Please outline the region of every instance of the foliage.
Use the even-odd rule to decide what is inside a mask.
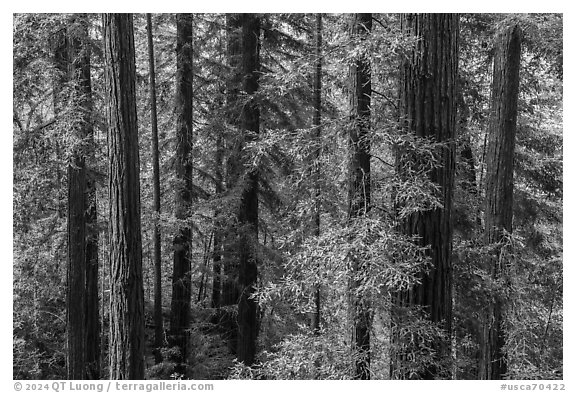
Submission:
[[[447,145],[401,133],[397,99],[400,58],[410,53],[414,40],[401,35],[398,15],[376,14],[369,38],[358,42],[349,36],[349,15],[323,14],[322,128],[318,139],[312,123],[315,15],[262,14],[260,87],[254,99],[260,107],[260,134],[248,144],[231,115],[247,101],[241,91],[235,101],[228,95],[236,73],[227,58],[227,42],[231,34],[223,14],[194,15],[194,92],[193,205],[187,222],[193,230],[192,250],[193,320],[189,328],[190,355],[186,373],[175,375],[174,348],[163,348],[163,362],[155,365],[147,349],[147,379],[351,379],[356,355],[351,349],[349,301],[359,295],[370,301],[372,378],[390,378],[390,354],[407,350],[391,345],[391,292],[410,288],[431,268],[426,248],[398,232],[398,221],[410,214],[442,207],[437,187],[429,176]],[[509,379],[562,379],[562,285],[563,123],[562,15],[555,14],[461,14],[458,81],[458,130],[454,205],[452,358],[438,360],[430,343],[446,333],[425,318],[425,310],[406,309],[399,331],[405,342],[418,342],[418,352],[409,353],[397,369],[402,375],[415,375],[433,365],[443,378],[475,379],[481,313],[497,293],[505,296]],[[88,176],[96,182],[98,216],[103,365],[107,364],[108,278],[106,144],[102,47],[99,16],[89,14],[94,138],[93,144],[73,138],[79,99],[72,84],[58,86],[60,74],[52,57],[56,38],[68,19],[66,14],[14,14],[13,19],[13,294],[13,375],[19,379],[62,379],[65,375],[65,300],[67,245],[66,227],[67,169],[70,154],[78,145],[89,151]],[[144,295],[148,306],[153,298],[152,227],[158,219],[162,235],[162,281],[165,331],[168,327],[174,235],[182,223],[174,217],[175,75],[176,28],[173,14],[152,15],[156,55],[162,212],[153,214],[148,57],[144,15],[135,15],[136,77],[139,133]],[[509,245],[509,279],[493,281],[484,263],[491,250],[483,244],[483,226],[485,157],[495,32],[511,20],[519,21],[524,31],[514,178],[514,226]],[[220,255],[224,265],[234,260],[237,214],[244,175],[255,168],[259,175],[259,238],[253,243],[258,255],[259,355],[252,368],[236,362],[217,321],[223,312],[238,310],[236,304],[211,309],[214,255]],[[360,53],[370,58],[372,73],[372,118],[366,143],[370,142],[372,203],[366,216],[349,221],[347,214],[348,182],[349,66]],[[311,328],[315,289],[321,292],[321,330],[315,333]],[[313,211],[320,209],[320,236],[313,236]],[[214,250],[215,233],[224,233],[222,249]],[[351,260],[361,261],[359,277],[352,274]],[[350,292],[350,281],[363,283]]]

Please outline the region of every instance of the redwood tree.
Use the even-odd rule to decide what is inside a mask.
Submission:
[[[82,144],[86,131],[84,121],[71,125],[71,131],[79,141],[75,146],[67,168],[68,182],[68,219],[67,223],[68,245],[67,294],[67,378],[72,379],[83,379],[86,365],[85,300],[85,288],[86,262],[85,258],[86,242],[85,198],[86,176],[85,159]],[[63,97],[63,91],[69,92],[64,88],[74,70],[71,61],[76,48],[70,44],[71,39],[70,34],[64,26],[57,36],[57,40],[55,48],[55,67],[59,75],[55,92],[55,115],[60,116],[64,110]],[[79,117],[85,117],[84,113],[78,113]]]
[[[144,379],[144,314],[141,237],[139,165],[135,78],[135,55],[132,14],[103,14],[105,61],[105,96],[107,107],[108,133],[109,218],[109,251],[111,296],[110,307],[110,326],[109,349],[110,367],[109,378],[114,379]]]
[[[159,224],[160,206],[160,185],[159,162],[158,135],[158,129],[156,97],[156,88],[153,39],[151,14],[146,14],[147,22],[147,33],[149,65],[150,99],[152,138],[152,144],[151,148],[152,152],[153,180],[153,208],[155,215],[153,229],[153,244],[154,252],[153,256],[154,264],[154,314],[155,336],[154,340],[155,352],[155,360],[157,364],[163,359],[160,352],[163,342],[162,296],[162,273],[161,250],[161,236]]]
[[[372,89],[370,59],[364,54],[360,54],[353,62],[350,68],[350,112],[351,122],[349,132],[350,158],[349,165],[348,204],[348,216],[350,221],[366,216],[370,209],[371,199],[370,176],[370,110]],[[356,257],[352,257],[352,265],[350,289],[351,305],[353,322],[352,335],[352,347],[355,352],[355,379],[370,379],[370,324],[371,316],[369,299],[364,295],[362,287],[367,275],[367,263]],[[372,14],[356,14],[352,15],[351,32],[351,37],[361,42],[367,39],[371,31],[372,25]]]
[[[98,239],[96,196],[96,185],[94,173],[90,169],[95,166],[94,157],[94,136],[92,116],[93,106],[92,102],[91,65],[90,59],[91,53],[91,44],[88,31],[90,22],[89,15],[75,15],[70,26],[71,72],[77,98],[78,113],[77,118],[82,139],[81,146],[86,170],[85,181],[85,213],[85,316],[85,359],[86,363],[85,378],[90,379],[98,379],[100,375],[100,338],[99,283]]]
[[[230,308],[238,304],[239,295],[238,274],[239,268],[237,254],[237,227],[230,223],[225,223],[221,212],[217,211],[218,216],[217,223],[221,230],[217,241],[222,243],[222,256],[219,260],[223,268],[222,296],[220,300],[223,307],[221,314],[221,324],[230,352],[236,355],[238,344],[238,326],[234,311]],[[240,114],[239,93],[241,85],[241,48],[241,19],[240,14],[228,14],[226,18],[226,25],[227,43],[226,52],[227,62],[230,72],[226,81],[226,126],[234,131],[240,128]],[[241,167],[240,154],[243,136],[231,131],[232,137],[218,139],[218,159],[223,159],[223,152],[224,146],[228,146],[228,155],[225,160],[225,193],[229,195],[234,192],[238,182]]]
[[[188,336],[187,331],[190,321],[191,283],[191,227],[188,221],[192,199],[192,163],[193,107],[193,63],[193,14],[176,14],[177,35],[176,56],[176,155],[175,159],[176,173],[176,187],[175,216],[179,223],[177,233],[173,241],[174,250],[170,333],[172,340],[172,344],[178,347],[179,353],[175,360],[179,364],[177,372],[184,373],[184,367],[187,357],[187,346]]]
[[[451,258],[452,246],[452,229],[451,216],[453,193],[455,158],[456,102],[456,82],[458,59],[458,16],[454,14],[408,14],[402,16],[402,28],[405,34],[416,39],[413,49],[402,59],[400,83],[400,103],[401,125],[404,131],[418,138],[425,138],[444,145],[435,153],[439,164],[428,171],[428,180],[435,183],[439,191],[437,196],[441,206],[414,212],[401,220],[400,229],[407,236],[416,236],[420,246],[426,247],[431,264],[429,271],[420,273],[420,282],[408,290],[395,292],[393,296],[393,330],[392,337],[394,344],[404,348],[392,353],[391,376],[397,378],[433,379],[446,377],[438,365],[449,359],[452,310],[451,290],[452,284]],[[445,333],[445,337],[439,337],[431,343],[408,342],[398,335],[404,320],[402,308],[420,307],[431,322],[438,323]],[[406,352],[420,352],[421,345],[430,345],[435,354],[433,364],[427,364],[419,373],[405,373],[399,365],[407,361],[418,361],[418,359],[407,360]],[[398,174],[401,179],[409,180],[410,173],[421,172],[423,163],[414,158],[411,162],[397,162]]]
[[[313,155],[313,166],[314,170],[313,177],[314,208],[313,217],[313,235],[319,237],[321,225],[320,218],[320,209],[321,211],[320,201],[321,197],[320,193],[320,178],[321,170],[320,166],[321,146],[321,135],[322,93],[322,13],[317,13],[316,18],[315,47],[315,62],[314,85],[313,95],[314,111],[313,123],[315,148]],[[320,286],[318,283],[314,289],[314,300],[315,308],[312,319],[312,328],[315,333],[320,332],[321,310],[321,291]]]
[[[507,247],[506,242],[507,235],[512,232],[514,155],[518,99],[520,59],[521,55],[521,30],[517,23],[513,23],[499,32],[496,40],[493,75],[490,118],[486,159],[486,179],[485,188],[486,192],[485,221],[485,243],[491,247],[487,269],[493,279],[502,282],[506,276]],[[495,293],[489,303],[484,317],[480,341],[479,379],[503,379],[507,371],[506,354],[504,348],[505,343],[504,316],[505,301],[500,293]]]
[[[238,283],[240,291],[240,296],[238,304],[238,341],[237,354],[238,360],[249,366],[253,364],[256,351],[257,325],[257,301],[251,297],[254,292],[257,279],[258,218],[258,168],[250,168],[242,180],[241,196],[238,217],[238,225],[240,230]],[[257,92],[259,84],[259,52],[260,20],[258,16],[253,14],[240,14],[242,55],[241,61],[242,79],[242,89],[248,96],[242,106],[241,119],[241,126],[245,142],[253,141],[259,132],[259,122],[260,114],[258,105],[253,96]]]

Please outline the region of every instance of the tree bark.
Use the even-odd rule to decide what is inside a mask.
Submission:
[[[221,325],[222,312],[221,307],[223,303],[222,299],[223,295],[223,229],[222,210],[219,206],[214,208],[214,230],[213,253],[212,257],[213,263],[213,272],[212,295],[211,306],[216,309],[212,320],[213,323]],[[214,163],[214,181],[216,198],[222,197],[224,192],[224,142],[225,122],[222,122],[216,132]],[[224,64],[226,56],[225,45],[222,32],[219,32],[217,50],[221,55],[220,61]],[[224,99],[222,96],[215,104],[215,108],[224,109]],[[226,79],[219,86],[220,90],[226,91]]]
[[[68,379],[91,379],[94,375],[99,376],[99,335],[97,233],[94,233],[95,207],[92,203],[95,196],[93,182],[87,180],[86,158],[89,153],[88,143],[93,134],[91,119],[92,104],[91,99],[90,58],[90,47],[87,42],[88,38],[87,16],[74,16],[69,21],[67,29],[60,31],[56,53],[56,67],[59,72],[60,79],[55,110],[57,114],[64,108],[60,97],[64,83],[71,82],[71,91],[67,91],[72,97],[73,110],[76,115],[75,120],[70,126],[78,141],[68,166],[68,247],[69,253],[67,297],[68,347]]]
[[[83,150],[80,143],[76,146],[67,168],[68,182],[68,220],[67,224],[68,238],[67,313],[67,349],[68,379],[81,379],[85,378],[86,356],[85,305],[85,289],[86,261],[85,257],[86,241],[85,198],[86,176],[85,159]],[[67,32],[63,31],[60,36],[60,44],[57,49],[57,69],[63,73],[62,80],[66,81],[73,70],[70,58],[74,55],[74,49],[70,43],[71,38]],[[85,131],[83,124],[77,127],[72,124],[72,131],[79,140],[83,140]]]
[[[109,351],[111,379],[144,379],[144,316],[141,235],[138,134],[137,121],[135,79],[135,56],[132,14],[103,14],[106,93],[108,126],[109,184],[109,245],[111,297]]]
[[[213,274],[212,293],[211,306],[214,308],[219,309],[222,304],[222,230],[221,213],[219,209],[216,209],[214,213],[214,219],[215,223],[213,245],[213,253],[212,257],[213,263]],[[217,197],[222,196],[223,190],[223,175],[222,171],[223,159],[223,137],[221,133],[219,133],[216,138],[215,163],[215,193]],[[219,316],[219,312],[215,315]]]
[[[322,13],[317,13],[316,18],[315,55],[316,60],[314,79],[314,114],[313,123],[315,148],[313,165],[314,171],[313,177],[314,181],[314,192],[313,233],[316,238],[320,236],[320,211],[321,207],[320,204],[321,193],[320,188],[320,181],[321,169],[320,165],[321,149],[321,112],[322,76]],[[314,291],[314,306],[315,308],[312,320],[312,329],[315,334],[320,333],[321,323],[321,291],[320,284],[316,284]]]
[[[251,297],[254,292],[257,279],[258,218],[258,168],[251,168],[245,176],[241,194],[238,221],[240,232],[240,246],[238,281],[240,292],[238,307],[238,341],[237,354],[238,360],[248,366],[253,364],[256,352],[257,324],[257,302]],[[242,107],[241,118],[241,124],[245,142],[249,142],[255,140],[259,131],[259,108],[253,96],[257,91],[259,86],[259,75],[260,19],[254,14],[241,14],[242,72],[243,79],[242,88],[247,95],[247,100]]]
[[[89,165],[94,165],[94,156],[92,112],[93,111],[91,77],[91,67],[90,58],[91,54],[89,38],[89,15],[76,16],[71,26],[79,27],[70,36],[72,52],[72,75],[74,79],[78,98],[79,111],[78,118],[82,128],[84,156],[86,172],[85,179],[85,266],[85,336],[86,367],[85,378],[90,379],[99,379],[101,371],[100,362],[100,338],[99,287],[98,237],[96,195],[96,183],[89,169]]]
[[[182,221],[173,242],[174,248],[172,293],[170,334],[172,339],[172,344],[178,347],[180,352],[175,360],[178,364],[177,372],[184,374],[188,351],[188,330],[190,321],[191,287],[191,226],[187,221],[189,217],[192,199],[192,157],[193,115],[193,14],[177,14],[176,18],[177,28],[177,45],[176,49],[177,59],[176,84],[176,175],[177,183],[175,207],[175,217]]]
[[[427,252],[432,264],[428,273],[421,273],[421,282],[409,290],[396,292],[392,296],[393,303],[392,314],[393,327],[392,342],[405,348],[391,354],[391,378],[428,379],[445,378],[439,363],[445,363],[450,356],[450,342],[452,311],[452,272],[451,263],[452,241],[452,225],[451,221],[455,162],[456,98],[456,82],[458,58],[458,16],[454,14],[409,14],[402,17],[402,28],[405,33],[418,39],[412,52],[402,61],[401,70],[400,101],[401,124],[405,131],[421,138],[430,138],[445,145],[438,154],[440,167],[432,169],[428,174],[429,179],[439,187],[439,197],[442,207],[413,213],[400,223],[400,229],[406,236],[419,236],[419,245],[429,248]],[[402,308],[420,306],[431,321],[439,324],[446,334],[446,339],[439,338],[428,344],[436,353],[433,364],[426,366],[421,372],[409,374],[403,371],[402,363],[407,361],[405,351],[418,352],[424,343],[403,342],[398,332],[403,323]],[[412,169],[418,171],[421,166],[416,162],[409,162]],[[406,176],[400,168],[402,163],[397,163],[400,179]]]
[[[370,144],[371,88],[371,72],[370,59],[363,54],[354,60],[350,68],[350,113],[351,121],[349,133],[350,159],[349,163],[348,208],[348,217],[350,221],[366,216],[370,209],[371,199],[370,176]],[[355,357],[355,370],[354,379],[370,380],[370,327],[371,321],[370,302],[363,292],[363,286],[366,280],[368,266],[366,262],[352,256],[352,267],[350,285],[351,308],[353,321],[352,336],[352,347]],[[372,14],[353,14],[351,28],[351,37],[362,42],[368,38],[371,32],[372,24]]]
[[[238,251],[237,236],[238,228],[228,223],[221,237],[223,251],[221,262],[224,271],[222,287],[222,306],[224,306],[221,319],[222,327],[224,331],[224,337],[232,354],[236,354],[238,345],[238,326],[233,307],[237,306],[240,294],[238,279],[239,268],[237,255]],[[226,54],[230,74],[226,82],[226,119],[227,125],[235,130],[240,128],[241,111],[238,97],[242,81],[241,77],[242,71],[240,67],[241,63],[242,50],[241,33],[242,22],[239,14],[230,14],[226,16],[227,42]],[[223,141],[227,144],[229,156],[226,161],[226,193],[232,193],[237,185],[241,170],[240,154],[243,142],[242,135],[236,135]]]
[[[486,163],[485,244],[493,246],[487,268],[493,279],[502,282],[507,276],[507,253],[506,238],[512,231],[514,154],[517,114],[521,49],[521,31],[517,22],[503,29],[497,36],[492,89],[491,106]],[[507,371],[507,357],[504,349],[505,341],[504,317],[505,301],[500,293],[495,293],[493,301],[488,306],[482,328],[479,369],[479,379],[503,379]]]
[[[459,158],[456,170],[456,190],[461,189],[462,193],[456,193],[453,214],[453,230],[466,240],[471,240],[476,234],[476,230],[481,224],[480,209],[471,209],[470,206],[477,206],[477,200],[479,196],[478,183],[476,176],[476,163],[472,146],[471,137],[471,132],[468,128],[468,119],[470,115],[470,111],[465,99],[463,92],[463,81],[458,77],[457,90],[457,126]]]
[[[159,218],[161,212],[160,197],[159,151],[158,144],[157,102],[156,95],[154,44],[153,44],[152,21],[151,14],[147,13],[147,32],[149,67],[150,99],[151,115],[152,141],[153,187],[153,208],[155,216],[153,230],[153,246],[154,252],[153,256],[154,266],[154,323],[155,327],[154,348],[155,361],[158,365],[162,360],[160,349],[163,345],[162,293],[162,272],[161,249],[161,236]]]

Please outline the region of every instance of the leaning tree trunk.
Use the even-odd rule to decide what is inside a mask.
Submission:
[[[193,113],[193,51],[193,14],[177,14],[176,18],[177,28],[177,44],[176,51],[177,59],[176,82],[176,174],[177,184],[176,189],[175,216],[179,223],[179,228],[173,242],[174,248],[170,335],[173,345],[178,347],[179,353],[174,360],[178,365],[178,372],[184,374],[186,361],[188,354],[188,336],[187,331],[190,321],[191,285],[191,225],[187,222],[190,212],[192,197],[192,159]]]
[[[506,277],[507,253],[506,240],[507,234],[512,233],[514,151],[515,143],[521,48],[521,32],[518,24],[512,24],[499,33],[496,42],[496,51],[494,59],[494,69],[486,165],[485,243],[493,246],[488,263],[488,271],[494,280],[500,281]],[[505,302],[500,294],[494,294],[494,299],[488,306],[482,328],[480,348],[479,379],[503,379],[507,371],[507,363],[505,349],[504,310]]]
[[[257,301],[251,297],[254,293],[257,280],[258,217],[258,168],[250,168],[244,177],[238,216],[238,223],[240,232],[238,285],[240,289],[240,296],[238,306],[238,339],[237,354],[238,360],[248,366],[253,364],[256,352],[257,324]],[[259,49],[260,21],[257,15],[251,14],[240,14],[242,30],[241,38],[242,50],[242,59],[241,66],[243,78],[242,87],[247,96],[246,101],[242,106],[241,119],[241,127],[244,134],[245,142],[253,141],[259,132],[259,108],[253,96],[257,91],[259,84]]]
[[[350,221],[364,217],[370,209],[371,199],[370,174],[370,140],[369,132],[370,128],[371,82],[371,74],[370,59],[361,54],[352,64],[350,68],[350,111],[351,121],[349,133],[350,157],[349,165],[348,204],[348,216]],[[352,347],[355,358],[355,371],[354,378],[366,380],[370,378],[370,301],[362,289],[367,277],[368,263],[356,257],[352,257],[352,267],[350,283],[350,299],[352,323]],[[351,36],[354,40],[365,41],[371,32],[372,24],[372,14],[353,14],[351,28]]]
[[[156,89],[152,24],[152,19],[151,14],[146,13],[149,65],[150,100],[151,114],[152,143],[153,187],[153,208],[155,216],[153,230],[153,246],[154,252],[153,256],[154,264],[154,323],[155,327],[154,340],[154,354],[156,363],[162,362],[162,356],[160,350],[163,344],[162,294],[162,275],[161,246],[161,238],[159,218],[160,212],[160,185],[159,162],[158,133]]]
[[[451,261],[452,243],[452,229],[451,216],[453,193],[455,156],[456,104],[456,81],[458,58],[458,16],[454,14],[410,14],[402,16],[402,29],[406,34],[418,39],[412,51],[403,61],[401,66],[400,105],[401,122],[404,130],[420,138],[430,138],[435,142],[446,144],[437,153],[440,166],[429,170],[428,177],[439,189],[439,200],[442,206],[411,214],[400,223],[401,230],[406,236],[418,236],[420,246],[428,247],[427,253],[431,260],[431,267],[428,273],[421,273],[420,282],[407,291],[394,292],[392,314],[393,328],[392,335],[393,349],[391,357],[391,378],[431,379],[448,377],[437,364],[450,358],[450,342],[452,311],[451,293],[452,281]],[[435,339],[430,343],[409,342],[398,334],[404,321],[402,308],[421,307],[431,322],[438,323],[447,337]],[[418,359],[407,359],[407,353],[424,351],[423,345],[430,345],[434,353],[434,364],[425,366],[420,372],[406,373],[403,366]],[[421,170],[420,163],[412,162],[397,162],[400,179],[408,176],[405,170],[406,166],[415,171]]]
[[[111,299],[110,306],[110,326],[109,347],[110,369],[109,378],[114,379],[144,379],[144,303],[142,267],[139,167],[138,137],[135,80],[135,53],[132,14],[103,14],[106,92],[108,128],[109,182],[109,244]]]

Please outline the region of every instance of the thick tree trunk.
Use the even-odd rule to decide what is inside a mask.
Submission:
[[[193,115],[193,18],[193,14],[176,14],[177,29],[176,109],[176,175],[177,183],[175,207],[175,217],[179,220],[187,220],[190,214],[192,198],[192,159]],[[184,374],[188,353],[187,346],[188,336],[187,332],[190,322],[191,282],[191,226],[187,223],[181,223],[173,242],[174,250],[170,333],[173,345],[177,346],[180,352],[175,361],[179,364],[177,372]]]
[[[86,226],[84,213],[85,209],[85,191],[86,175],[84,154],[80,145],[75,149],[68,165],[68,190],[67,207],[68,215],[67,226],[68,248],[67,283],[67,379],[83,379],[85,370],[85,349],[86,341],[84,324],[85,310],[85,230]],[[55,68],[57,73],[54,83],[54,112],[57,117],[64,111],[63,90],[65,85],[72,76],[70,71],[73,70],[70,57],[74,54],[67,29],[63,28],[56,36],[54,51]],[[84,128],[71,126],[75,138],[82,139]]]
[[[86,272],[85,257],[85,183],[85,170],[84,159],[80,154],[75,154],[68,167],[68,255],[69,259],[68,270],[67,304],[68,348],[68,379],[84,379],[86,358],[85,315],[85,276]]]
[[[486,163],[485,243],[494,247],[488,262],[488,271],[494,280],[502,281],[506,276],[507,255],[506,238],[512,231],[514,152],[515,142],[521,49],[521,31],[517,23],[505,28],[497,37],[492,90],[492,97]],[[494,294],[494,300],[489,305],[482,327],[479,369],[479,379],[503,379],[507,371],[507,363],[505,349],[505,331],[503,326],[505,302],[499,294]]]
[[[348,216],[350,221],[365,216],[370,209],[371,199],[370,176],[370,142],[369,138],[371,109],[371,72],[370,59],[361,54],[352,64],[350,68],[350,111],[351,121],[349,133],[350,157],[349,166],[348,205]],[[363,294],[361,288],[367,278],[368,263],[353,257],[350,285],[350,295],[351,313],[353,325],[352,330],[352,346],[355,356],[355,379],[370,379],[370,328],[371,320],[369,299]],[[351,37],[356,40],[365,41],[371,32],[372,24],[372,14],[353,14],[351,28]]]
[[[442,369],[434,365],[428,365],[419,373],[406,373],[401,365],[408,360],[405,352],[418,352],[421,343],[403,342],[398,332],[403,323],[401,308],[420,306],[431,321],[440,324],[446,335],[446,339],[439,339],[424,345],[431,345],[436,354],[434,363],[446,362],[450,355],[450,342],[452,311],[452,273],[451,269],[452,231],[451,215],[454,183],[456,111],[456,81],[458,58],[458,16],[454,14],[409,14],[402,17],[402,27],[405,33],[418,38],[413,51],[403,62],[401,69],[400,104],[401,122],[406,131],[422,138],[430,138],[435,142],[446,143],[437,156],[441,166],[430,171],[428,176],[440,189],[439,197],[442,207],[410,214],[401,224],[401,231],[406,235],[420,237],[419,245],[429,247],[428,253],[432,265],[428,273],[421,273],[421,282],[409,290],[394,293],[392,314],[393,324],[392,338],[394,345],[405,346],[398,352],[393,351],[391,358],[391,378],[429,379],[449,377],[442,373]],[[407,163],[398,163],[400,177],[406,176],[400,168]],[[409,163],[415,171],[420,169],[418,163]]]
[[[135,56],[132,14],[103,14],[107,114],[109,131],[108,135],[109,175],[109,246],[111,295],[109,348],[110,368],[109,378],[114,379],[144,379],[144,316],[141,235],[138,135],[137,122],[135,79]]]
[[[99,293],[98,236],[96,197],[96,183],[87,167],[85,181],[85,264],[85,351],[86,371],[84,376],[88,379],[100,379],[100,334]],[[89,19],[87,15],[77,16],[72,25],[78,27],[71,36],[73,76],[76,84],[78,99],[81,134],[84,138],[83,145],[87,151],[84,152],[85,160],[94,165],[92,113],[93,108],[91,78],[90,74],[91,68],[90,58],[91,54],[88,29]]]
[[[251,168],[245,176],[242,190],[238,218],[240,233],[240,244],[238,284],[240,289],[240,296],[238,306],[238,341],[237,354],[238,360],[249,366],[253,364],[256,352],[257,324],[257,302],[251,297],[254,292],[257,279],[258,218],[258,172],[256,168]],[[242,72],[243,78],[242,89],[248,95],[247,100],[242,107],[241,120],[241,125],[246,143],[252,141],[259,132],[259,110],[258,105],[252,97],[258,89],[259,83],[259,75],[260,19],[254,14],[241,14]]]
[[[152,152],[153,178],[153,209],[155,214],[153,232],[153,247],[154,251],[153,255],[154,267],[154,323],[155,327],[154,348],[155,363],[160,363],[162,360],[160,349],[163,345],[163,331],[162,304],[162,272],[161,249],[161,235],[159,221],[159,216],[161,211],[160,200],[159,148],[158,147],[158,135],[155,72],[153,39],[151,14],[147,13],[147,31],[149,66],[150,100],[151,114],[152,142],[151,148]]]
[[[56,91],[60,94],[62,83],[69,80],[72,84],[72,103],[76,121],[70,125],[78,141],[68,168],[68,244],[69,256],[67,298],[68,340],[68,379],[92,378],[99,375],[99,332],[97,234],[93,231],[96,213],[95,207],[92,203],[95,195],[93,182],[87,180],[86,157],[89,153],[87,144],[93,133],[91,114],[90,48],[87,43],[88,35],[86,16],[75,16],[69,20],[68,31],[60,33],[56,56],[56,66],[60,74],[61,82]],[[58,113],[62,108],[61,97],[57,98],[55,111]]]
[[[314,144],[316,145],[313,157],[314,162],[313,164],[314,172],[313,176],[314,182],[314,201],[313,224],[313,235],[319,238],[321,225],[320,218],[320,201],[321,197],[320,184],[320,180],[321,170],[320,166],[321,148],[321,105],[322,83],[322,13],[317,13],[316,18],[315,55],[316,60],[314,79],[314,116],[313,120],[314,136]],[[321,291],[320,284],[316,284],[314,291],[314,306],[315,308],[312,319],[312,329],[315,334],[320,333],[321,323]]]

